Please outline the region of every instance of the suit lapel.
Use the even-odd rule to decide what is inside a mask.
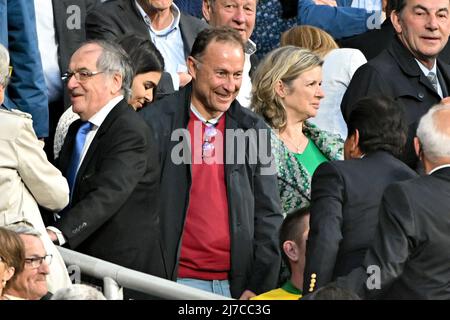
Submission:
[[[82,120],[78,119],[71,124],[64,140],[63,146],[59,154],[59,157],[57,161],[57,166],[63,174],[66,177],[68,167],[69,167],[73,151],[76,135],[79,128]]]
[[[100,126],[93,140],[90,145],[82,162],[79,169],[76,180],[76,184],[78,184],[78,180],[83,174],[94,155],[103,136],[114,122],[122,113],[127,111],[126,108],[130,108],[125,101],[126,100],[122,100],[111,110],[103,122]]]

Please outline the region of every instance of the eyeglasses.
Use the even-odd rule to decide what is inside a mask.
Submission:
[[[215,136],[216,136],[218,131],[214,125],[210,125],[212,126],[206,126],[204,134],[204,141],[202,147],[202,157],[204,158],[209,157],[213,157],[215,148],[213,143],[212,141]]]
[[[25,258],[25,263],[31,266],[31,268],[39,268],[42,264],[44,260],[49,266],[51,264],[53,256],[51,254],[41,257]]]
[[[74,77],[75,75],[75,79],[80,82],[84,82],[91,78],[92,77],[98,74],[105,73],[102,71],[91,71],[84,69],[80,70],[74,71],[67,71],[63,74],[61,78],[63,82],[67,83],[73,75]]]

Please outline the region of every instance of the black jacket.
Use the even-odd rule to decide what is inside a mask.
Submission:
[[[312,273],[316,274],[315,290],[323,286],[339,277],[347,274],[362,263],[367,250],[373,239],[378,221],[378,213],[382,195],[386,186],[394,182],[414,178],[418,175],[405,164],[385,151],[376,151],[360,159],[327,162],[318,167],[312,178],[312,201],[310,221],[310,230],[307,243],[306,262],[304,276],[304,292],[308,294],[310,286]]]
[[[124,100],[113,108],[99,128],[80,166],[77,176],[70,209],[63,213],[55,225],[64,235],[68,242],[68,247],[77,251],[139,271],[166,278],[160,245],[159,226],[159,186],[158,181],[160,169],[157,157],[158,149],[147,125]],[[78,119],[70,127],[60,154],[61,156],[57,161],[58,168],[65,174],[69,166],[76,134],[81,123]]]
[[[419,119],[434,105],[440,102],[441,98],[425,75],[423,73],[412,55],[395,36],[389,48],[370,61],[359,68],[354,75],[342,99],[341,108],[344,119],[347,120],[351,112],[356,101],[363,97],[368,96],[386,95],[398,99],[399,102],[403,104],[405,110],[407,123],[409,127],[408,138],[406,143],[405,154],[403,159],[411,168],[416,168],[418,164],[418,159],[414,152],[413,142]],[[450,85],[450,66],[437,59],[438,75],[443,92],[444,97],[448,96]]]
[[[281,213],[280,200],[277,187],[276,170],[270,151],[270,137],[269,130],[261,118],[243,107],[235,100],[226,113],[226,129],[240,129],[248,133],[253,129],[267,135],[266,141],[258,138],[259,148],[268,150],[270,157],[265,154],[266,164],[259,153],[256,163],[251,163],[249,138],[245,140],[245,158],[243,163],[237,161],[236,144],[226,140],[225,155],[230,153],[231,144],[234,149],[234,158],[232,163],[225,163],[226,184],[229,212],[231,247],[231,269],[229,275],[231,295],[237,299],[246,288],[258,294],[276,288],[280,264],[277,233],[283,218]],[[187,128],[190,112],[190,104],[191,84],[176,93],[166,97],[143,109],[140,113],[153,128],[160,151],[161,171],[161,223],[163,243],[165,247],[165,257],[170,278],[176,280],[181,241],[189,198],[191,182],[190,164],[175,164],[171,157],[172,151],[183,140],[186,144],[186,139],[177,135],[172,142],[170,137],[176,129]],[[188,162],[191,158],[190,151],[183,155]],[[268,167],[273,168],[267,172]]]
[[[450,300],[450,191],[450,168],[446,167],[426,176],[393,184],[386,189],[383,195],[379,216],[379,222],[373,242],[365,258],[363,266],[355,270],[346,277],[338,279],[338,285],[355,291],[363,298],[386,299],[433,299]],[[366,271],[371,265],[371,274],[369,280]],[[378,278],[378,289],[373,288]]]

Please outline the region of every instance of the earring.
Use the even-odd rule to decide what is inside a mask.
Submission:
[[[2,282],[2,287],[3,289],[6,285],[7,281],[3,279]]]

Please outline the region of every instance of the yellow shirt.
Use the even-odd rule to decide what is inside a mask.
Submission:
[[[301,290],[300,290],[293,286],[291,282],[288,280],[281,288],[275,289],[251,298],[251,300],[297,300],[301,298],[302,294]]]

